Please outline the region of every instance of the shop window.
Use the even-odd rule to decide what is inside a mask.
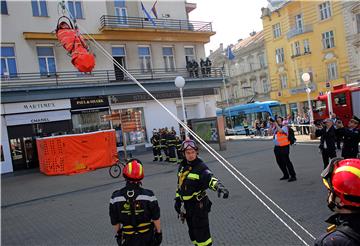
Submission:
[[[103,116],[108,114],[108,110],[99,110],[95,109],[93,110],[87,110],[79,111],[75,113],[72,114],[72,120],[74,129],[73,130],[75,133],[90,132],[101,130],[105,130],[110,129],[110,125],[109,121],[106,121],[102,120]]]
[[[18,160],[23,159],[23,151],[20,138],[13,138],[15,139],[10,139],[11,153],[12,159],[14,160]]]
[[[336,106],[340,106],[344,107],[347,106],[346,97],[345,93],[340,93],[342,94],[338,94],[334,96],[334,101]]]

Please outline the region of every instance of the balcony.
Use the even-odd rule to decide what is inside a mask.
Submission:
[[[312,32],[313,30],[313,26],[311,25],[306,25],[302,28],[298,28],[296,27],[291,29],[287,34],[287,38],[290,39],[298,35],[300,35],[308,32]]]
[[[168,19],[153,19],[154,24],[150,20],[146,18],[136,17],[127,17],[117,16],[103,15],[100,19],[101,28],[99,29],[102,31],[122,29],[155,29],[177,31],[205,32],[213,32],[211,22],[190,21],[186,20]]]
[[[98,70],[91,73],[81,73],[76,71],[58,72],[52,74],[42,75],[39,73],[20,73],[9,76],[1,76],[1,83],[2,90],[8,90],[39,87],[68,87],[80,85],[84,86],[104,85],[118,83],[128,84],[132,83],[130,78],[120,70]],[[161,82],[167,83],[174,80],[176,76],[182,76],[186,79],[199,80],[210,80],[215,78],[220,79],[222,78],[221,68],[213,67],[209,76],[202,76],[200,69],[199,70],[198,76],[190,76],[190,75],[186,68],[179,68],[172,71],[169,71],[165,69],[150,69],[149,71],[145,72],[140,69],[128,69],[129,73],[142,83]]]

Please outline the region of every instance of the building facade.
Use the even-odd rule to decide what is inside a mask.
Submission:
[[[347,48],[345,36],[343,7],[341,1],[280,1],[270,5],[266,8],[262,8],[262,18],[264,30],[264,34],[271,86],[271,99],[279,101],[287,106],[287,111],[294,114],[299,113],[303,113],[308,110],[307,95],[305,89],[305,85],[301,78],[302,74],[306,72],[310,74],[310,81],[309,88],[312,90],[310,96],[312,100],[316,99],[318,95],[330,90],[336,85],[347,83],[350,75],[348,55],[346,51]]]
[[[360,82],[360,2],[356,1],[343,1],[343,6],[346,37],[347,47],[347,51],[349,59],[349,65],[350,69],[349,76],[349,82],[351,83]]]
[[[113,60],[117,61],[133,75],[146,89],[155,95],[169,110],[182,119],[182,111],[179,92],[174,83],[175,77],[180,75],[186,79],[184,91],[187,119],[215,116],[216,105],[215,90],[221,84],[221,77],[216,77],[215,72],[207,78],[190,78],[186,66],[186,62],[193,59],[198,61],[205,56],[204,45],[214,33],[210,22],[189,21],[188,15],[197,5],[181,1],[157,1],[156,11],[151,11],[152,3],[144,1],[143,5],[150,17],[144,11],[140,1],[114,0],[116,1],[66,1],[65,15],[75,18],[81,33],[91,35],[84,35],[85,40],[96,57],[96,68],[90,73],[80,73],[73,66],[67,52],[60,45],[54,34],[62,8],[54,1],[1,1],[1,58],[2,100],[1,104],[2,132],[2,173],[38,166],[36,155],[36,138],[60,134],[79,133],[114,128],[117,132],[119,147],[125,141],[130,145],[145,144],[149,142],[153,128],[172,127],[179,129],[178,123],[135,84],[131,81],[130,77],[115,65]],[[106,120],[106,116],[117,113],[122,115],[121,120]]]

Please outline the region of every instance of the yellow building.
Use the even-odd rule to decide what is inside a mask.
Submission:
[[[262,17],[265,39],[265,47],[267,54],[270,81],[271,85],[271,98],[285,104],[288,112],[297,113],[302,113],[308,109],[307,96],[304,81],[300,78],[304,72],[310,73],[311,79],[309,86],[312,90],[310,95],[312,100],[316,99],[318,95],[332,89],[334,85],[342,84],[347,82],[349,75],[349,68],[346,50],[343,10],[341,1],[283,1],[281,2],[276,2],[276,6],[271,5],[267,8],[262,8]]]

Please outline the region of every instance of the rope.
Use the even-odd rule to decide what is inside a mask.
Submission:
[[[236,175],[226,164],[227,164],[244,179],[282,212],[292,221],[302,229],[306,233],[313,239],[315,239],[315,237],[297,222],[287,213],[278,205],[272,200],[254,184],[247,178],[229,162],[217,152],[203,140],[184,123],[180,120],[168,109],[158,100],[139,82],[119,63],[90,35],[86,31],[83,27],[80,28],[85,31],[84,35],[91,39],[99,50],[103,53],[105,57],[109,58],[115,65],[145,92],[153,99],[176,121],[194,137],[214,158],[247,189],[250,193],[264,205],[271,213],[293,233],[304,245],[308,245],[305,240],[292,229],[283,219],[266,204],[263,200]]]

